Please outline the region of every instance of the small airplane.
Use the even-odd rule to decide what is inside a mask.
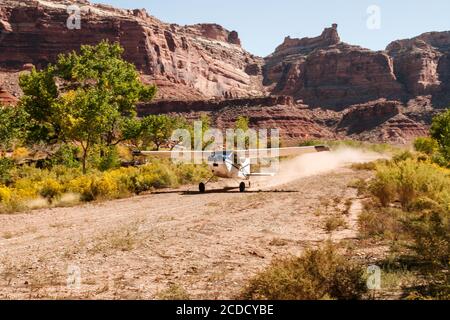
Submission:
[[[212,177],[207,181],[199,184],[199,193],[206,193],[206,185],[211,181],[213,177],[218,177],[228,179],[240,180],[239,188],[240,192],[245,192],[246,188],[245,180],[250,184],[250,177],[274,177],[276,173],[251,173],[251,167],[252,159],[265,159],[283,157],[294,157],[310,153],[331,151],[328,147],[321,145],[317,146],[295,147],[260,149],[238,150],[226,151],[228,150],[214,151],[176,151],[180,157],[187,156],[199,156],[206,160],[212,172]],[[132,153],[136,156],[143,156],[165,158],[171,158],[173,155],[173,151],[136,151]]]

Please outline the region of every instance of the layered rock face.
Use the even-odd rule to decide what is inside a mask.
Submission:
[[[138,115],[143,116],[155,114],[167,114],[181,116],[189,120],[196,120],[203,114],[209,115],[215,127],[223,129],[233,128],[238,116],[244,116],[249,119],[251,127],[268,129],[277,128],[284,143],[293,145],[300,140],[319,139],[339,139],[350,138],[374,142],[386,142],[400,144],[410,143],[415,137],[427,135],[431,118],[439,112],[430,107],[431,101],[427,98],[421,98],[410,102],[406,105],[398,101],[381,99],[363,104],[354,105],[342,111],[327,110],[320,108],[311,108],[307,105],[295,101],[289,96],[271,97],[214,101],[161,101],[138,105]]]
[[[17,103],[18,99],[9,93],[7,90],[0,87],[0,104],[7,105],[13,105]]]
[[[265,84],[271,86],[271,92],[275,94],[285,94],[293,96],[312,106],[320,106],[339,110],[356,103],[365,102],[383,97],[388,98],[400,98],[403,93],[401,84],[397,82],[392,59],[384,52],[376,52],[356,46],[352,46],[341,42],[337,30],[337,26],[335,23],[331,28],[327,28],[319,37],[314,38],[294,39],[286,38],[283,44],[276,49],[275,53],[266,58],[266,63],[264,71],[264,78]]]
[[[157,83],[160,89],[160,98],[179,98],[186,99],[193,98],[259,96],[263,94],[260,72],[254,72],[263,61],[242,49],[237,32],[230,32],[217,25],[204,24],[182,27],[177,25],[164,23],[149,15],[143,10],[122,10],[102,5],[92,5],[85,1],[49,1],[31,0],[22,2],[5,0],[0,5],[0,68],[10,70],[20,69],[25,64],[30,63],[40,68],[55,60],[58,54],[78,49],[83,44],[95,44],[104,39],[120,42],[125,49],[125,59],[134,63],[142,73],[144,80]],[[66,6],[75,2],[81,10],[81,29],[67,29],[68,12]],[[247,73],[247,68],[253,72]]]
[[[293,101],[292,97],[286,96],[268,97],[245,99],[237,99],[218,101],[162,101],[145,104],[138,106],[138,115],[143,116],[154,114],[165,114],[178,115],[190,120],[194,120],[199,118],[203,114],[209,115],[212,120],[215,127],[222,129],[234,128],[235,122],[239,116],[244,116],[249,118],[250,126],[256,129],[260,128],[271,129],[279,129],[280,135],[285,143],[295,143],[296,141],[308,139],[334,139],[338,137],[333,127],[336,126],[340,119],[340,115],[334,111],[315,110],[311,109],[306,105],[298,104]]]
[[[17,100],[21,93],[18,83],[19,72],[34,67],[41,68],[57,59],[58,54],[78,49],[83,44],[94,45],[104,39],[120,43],[125,49],[124,58],[136,65],[144,82],[157,84],[159,93],[155,103],[139,106],[140,115],[163,113],[179,114],[191,119],[199,117],[201,113],[209,113],[218,127],[232,126],[239,115],[248,116],[253,127],[279,128],[285,140],[292,141],[303,139],[330,139],[348,137],[365,140],[404,143],[419,135],[426,135],[433,115],[439,112],[436,107],[447,107],[450,103],[450,32],[436,32],[426,33],[412,39],[394,41],[383,51],[373,51],[341,42],[336,23],[325,29],[319,37],[298,39],[287,37],[274,53],[264,59],[253,55],[243,49],[237,32],[227,30],[216,24],[201,24],[186,26],[164,23],[142,10],[123,10],[103,5],[94,5],[86,1],[2,0],[0,9],[0,100]],[[81,10],[81,29],[67,28],[68,13],[67,7],[76,3]]]
[[[394,41],[387,48],[387,52],[394,58],[395,72],[399,81],[404,84],[409,96],[413,96],[434,94],[439,98],[440,102],[444,104],[450,102],[450,94],[448,90],[450,87],[450,32],[430,32],[411,39]]]
[[[264,82],[273,94],[285,94],[293,96],[312,106],[318,106],[340,110],[356,103],[363,103],[382,98],[393,99],[405,101],[423,95],[434,95],[434,102],[441,106],[446,106],[450,101],[450,32],[430,32],[411,39],[394,41],[383,51],[376,52],[341,42],[337,30],[337,25],[333,25],[316,38],[292,39],[287,37],[282,45],[277,48],[274,53],[265,59],[264,74]]]

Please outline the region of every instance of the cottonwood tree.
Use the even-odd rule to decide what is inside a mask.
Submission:
[[[81,146],[82,150],[82,167],[85,174],[87,157],[92,147],[98,144],[109,146],[116,144],[124,139],[122,132],[127,120],[136,116],[136,103],[140,101],[150,101],[156,93],[156,87],[142,84],[135,66],[122,59],[123,49],[119,44],[103,41],[96,46],[83,45],[78,53],[74,52],[58,56],[57,62],[40,71],[34,70],[20,77],[20,84],[24,93],[21,103],[31,118],[29,139],[36,141],[43,141],[50,143],[67,142],[71,141]]]
[[[249,117],[239,116],[236,121],[235,124],[236,137],[235,138],[235,145],[239,147],[243,147],[247,150],[250,146],[250,138],[247,134],[250,128],[249,125]],[[241,146],[240,145],[238,145],[243,143],[245,145]]]
[[[25,115],[22,108],[15,107],[9,106],[5,106],[0,104],[0,158],[4,153],[8,149],[14,146],[14,144],[21,140],[24,134],[26,121],[25,120]]]
[[[178,118],[165,115],[151,115],[142,119],[141,126],[141,136],[144,142],[144,145],[148,145],[151,143],[155,146],[155,150],[160,150],[161,146],[168,143],[170,140],[175,129],[179,129],[182,123]]]
[[[450,109],[434,118],[431,129],[431,135],[437,142],[439,146],[440,151],[446,160],[450,163]]]

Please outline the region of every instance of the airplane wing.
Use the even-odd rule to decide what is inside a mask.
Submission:
[[[247,158],[253,159],[262,158],[290,157],[295,156],[299,156],[304,154],[329,151],[331,150],[325,146],[307,146],[305,147],[296,147],[278,148],[260,149],[256,149],[237,151],[238,154],[243,155]]]
[[[251,159],[269,158],[284,157],[299,156],[304,154],[328,151],[331,149],[325,146],[308,146],[306,147],[299,147],[277,148],[258,149],[242,150],[238,150],[232,151],[239,155],[239,156]],[[146,156],[150,156],[162,158],[171,158],[175,153],[178,159],[188,155],[191,157],[197,157],[206,159],[216,151],[203,151],[181,150],[175,150],[173,151],[134,151],[132,155],[139,156],[139,155]]]
[[[189,150],[189,151],[184,150],[162,151],[141,151],[135,150],[137,151],[133,151],[133,155],[138,156],[145,156],[161,158],[172,158],[173,154],[180,158],[188,154],[192,157],[198,156],[199,157],[207,157],[213,153],[212,151],[193,151]]]

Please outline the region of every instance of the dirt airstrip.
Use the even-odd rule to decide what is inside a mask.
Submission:
[[[183,288],[191,298],[206,299],[228,299],[236,296],[250,277],[268,265],[273,259],[292,254],[298,255],[307,247],[319,245],[328,239],[356,241],[356,221],[362,205],[355,188],[348,186],[357,179],[368,179],[372,173],[364,171],[354,171],[347,166],[351,162],[363,161],[364,157],[334,154],[326,158],[310,159],[286,165],[288,175],[282,171],[277,183],[260,181],[244,195],[236,190],[223,191],[223,181],[208,186],[210,192],[198,195],[194,186],[102,203],[95,203],[69,208],[45,209],[11,215],[0,215],[0,299],[30,298],[81,299],[156,299],[172,285]],[[347,224],[331,232],[324,227],[327,218],[340,214]],[[334,165],[323,165],[321,170],[316,168],[320,162],[336,161]],[[364,155],[370,160],[374,155]]]

